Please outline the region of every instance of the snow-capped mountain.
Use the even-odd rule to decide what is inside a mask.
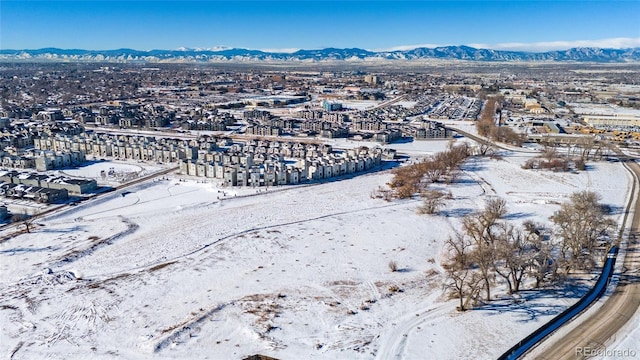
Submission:
[[[217,47],[206,49],[196,49],[180,48],[176,50],[157,50],[143,51],[130,49],[96,50],[44,48],[35,50],[0,50],[0,60],[38,60],[61,61],[97,61],[120,62],[192,62],[275,61],[303,61],[307,62],[377,60],[424,60],[433,59],[479,61],[508,62],[540,61],[569,62],[603,62],[607,63],[640,62],[640,48],[616,49],[588,48],[573,48],[566,50],[539,52],[509,51],[482,49],[465,46],[445,46],[432,48],[419,48],[408,50],[382,51],[372,51],[356,48],[330,48],[315,50],[300,50],[293,52],[274,52],[236,48]]]

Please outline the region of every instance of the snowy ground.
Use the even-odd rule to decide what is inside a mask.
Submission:
[[[407,108],[414,108],[415,106],[418,102],[416,101],[397,101],[399,102],[395,102],[393,105],[397,106],[401,106]]]
[[[544,223],[570,193],[587,188],[596,191],[617,210],[617,219],[626,201],[630,179],[619,163],[598,163],[580,174],[525,171],[519,167],[531,155],[511,153],[502,160],[481,159],[469,161],[459,182],[449,187],[454,197],[439,216],[417,215],[418,200],[386,202],[369,197],[371,192],[391,179],[389,172],[366,174],[350,179],[308,186],[277,188],[258,195],[254,189],[220,189],[199,179],[153,181],[91,200],[43,220],[35,232],[16,236],[0,242],[0,354],[19,359],[47,358],[60,359],[110,358],[117,355],[130,359],[160,358],[237,359],[257,353],[283,358],[352,359],[427,358],[494,358],[572,303],[586,288],[577,286],[546,293],[523,292],[524,301],[498,300],[483,308],[462,314],[455,311],[456,301],[445,297],[440,265],[443,242],[460,225],[461,217],[482,207],[487,197],[498,195],[509,201],[509,219],[516,223],[529,219]],[[447,142],[418,142],[411,155],[442,150]],[[387,263],[396,260],[401,270],[391,273]]]
[[[371,109],[381,104],[382,103],[381,101],[367,100],[340,100],[339,102],[341,103],[344,108],[358,110],[364,110]]]
[[[620,337],[615,339],[613,343],[602,350],[601,356],[595,356],[596,359],[626,359],[640,357],[640,348],[638,344],[640,344],[640,312],[637,310],[635,315],[628,323],[624,325],[620,332]]]
[[[64,175],[76,178],[84,178],[96,180],[102,186],[115,186],[120,185],[128,179],[129,180],[148,175],[166,168],[166,165],[159,165],[148,162],[98,161],[82,167],[65,169],[56,172]]]

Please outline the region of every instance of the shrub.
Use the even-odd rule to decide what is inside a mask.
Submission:
[[[389,268],[392,272],[396,272],[398,270],[398,266],[396,261],[391,260],[388,264]]]
[[[423,199],[423,205],[418,208],[418,214],[434,214],[438,212],[440,208],[444,205],[444,200],[447,195],[443,192],[436,190],[430,190],[421,192],[421,196]]]

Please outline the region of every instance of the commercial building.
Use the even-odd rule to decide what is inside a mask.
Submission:
[[[613,114],[611,115],[584,115],[583,119],[587,125],[598,127],[599,126],[622,127],[636,127],[640,126],[640,115],[636,114]]]

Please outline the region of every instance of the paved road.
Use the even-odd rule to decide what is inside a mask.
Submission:
[[[535,352],[527,357],[546,360],[571,359],[587,359],[576,349],[602,349],[615,341],[616,335],[625,323],[634,316],[640,307],[640,201],[636,201],[629,234],[629,240],[623,265],[623,270],[620,275],[618,284],[614,292],[600,309],[571,331],[561,337],[557,335],[548,338],[540,344],[550,344],[545,350]],[[629,210],[633,201],[638,197],[637,192],[640,180],[640,166],[630,157],[617,150],[616,153],[634,175],[634,182],[628,210]],[[513,149],[491,142],[486,139],[453,127],[453,130],[464,136],[481,143],[492,145],[499,148],[509,150]]]
[[[446,126],[446,127],[463,136],[482,144],[494,147],[499,149],[512,151],[523,152],[532,152],[529,150],[523,149],[519,149],[515,147],[509,147],[506,145],[495,142],[488,139],[475,134],[473,134],[455,127],[450,126]]]
[[[405,99],[406,95],[401,95],[397,97],[388,101],[380,103],[379,105],[374,106],[371,110],[383,108],[394,104],[404,99]]]
[[[604,349],[604,347],[612,345],[618,332],[626,322],[635,315],[640,306],[640,232],[640,200],[635,205],[623,267],[619,282],[613,293],[600,309],[571,331],[560,338],[552,336],[546,342],[556,341],[543,351],[535,355],[537,359],[553,360],[564,359],[581,359],[588,358],[577,350],[586,348],[595,349]],[[634,189],[631,201],[637,198],[636,191],[638,187],[637,183],[640,176],[640,166],[634,161],[627,161],[626,165],[635,174]],[[622,159],[629,159],[619,154]]]

